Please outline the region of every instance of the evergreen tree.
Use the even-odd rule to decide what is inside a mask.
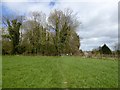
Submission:
[[[8,29],[8,34],[6,34],[2,35],[3,38],[7,38],[11,40],[12,44],[12,50],[11,54],[15,54],[18,53],[18,48],[19,44],[20,34],[19,30],[20,30],[21,23],[16,19],[11,20],[7,19],[7,24],[8,26],[7,31]]]

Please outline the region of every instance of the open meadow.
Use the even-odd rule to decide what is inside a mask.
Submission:
[[[0,90],[2,87],[2,56],[0,54]]]
[[[118,86],[118,60],[102,59],[85,58],[72,56],[48,56],[3,56],[2,59],[2,70],[3,88],[117,88]]]
[[[119,87],[118,82],[118,62],[119,62],[118,58],[120,54],[120,44],[119,39],[118,26],[120,15],[118,8],[120,8],[120,3],[118,3],[118,0],[97,0],[100,3],[96,3],[96,0],[89,0],[83,2],[83,0],[66,0],[68,1],[62,0],[0,0],[1,11],[1,15],[0,40],[0,89],[3,88],[3,89],[12,88],[10,89],[16,88],[16,89],[20,88],[20,90],[26,88],[30,89],[31,88],[39,88],[43,89],[50,88],[60,89],[79,88],[111,88],[116,89]]]

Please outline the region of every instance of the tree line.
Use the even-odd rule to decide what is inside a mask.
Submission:
[[[11,18],[3,17],[4,19],[3,18],[4,23],[6,26],[2,28],[2,54],[13,54],[11,55],[18,54],[29,54],[48,55],[62,55],[66,54],[71,55],[77,55],[79,52],[80,43],[80,39],[76,32],[76,31],[80,24],[76,15],[77,14],[74,14],[72,10],[68,9],[64,10],[64,11],[54,9],[56,10],[51,11],[48,17],[46,17],[45,13],[36,11],[37,12],[31,12],[28,16],[23,18],[19,18],[17,17],[13,19]]]

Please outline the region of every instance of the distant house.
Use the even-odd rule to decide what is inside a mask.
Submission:
[[[88,58],[92,57],[92,53],[89,51],[85,51],[84,54],[85,57],[90,57]]]
[[[99,48],[101,54],[103,54],[107,55],[112,54],[112,52],[109,47],[105,44],[101,47],[100,46],[100,50]]]

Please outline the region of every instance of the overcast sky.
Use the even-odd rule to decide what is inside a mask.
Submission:
[[[118,1],[120,0],[3,0],[2,3],[2,13],[3,15],[7,15],[12,13],[16,13],[21,15],[28,14],[29,14],[30,11],[43,11],[48,16],[50,11],[55,9],[59,9],[64,10],[65,8],[69,8],[73,10],[75,14],[76,13],[77,13],[78,19],[82,24],[80,26],[77,31],[77,33],[81,38],[80,42],[81,44],[80,49],[85,50],[91,50],[94,48],[96,48],[104,44],[107,44],[112,50],[114,45],[114,44],[118,42]]]

